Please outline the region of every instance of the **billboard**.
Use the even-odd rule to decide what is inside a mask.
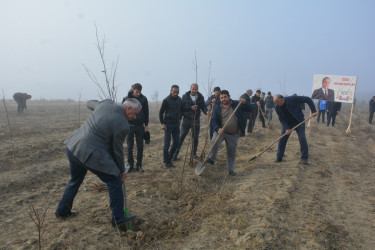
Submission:
[[[331,101],[347,103],[353,103],[357,81],[357,76],[348,76],[326,75],[314,75],[313,84],[312,94],[311,98],[314,99],[324,100]]]

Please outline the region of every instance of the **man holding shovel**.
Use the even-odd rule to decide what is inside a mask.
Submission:
[[[236,149],[240,135],[245,133],[246,121],[244,112],[251,112],[251,105],[246,100],[242,98],[238,101],[231,99],[228,91],[223,89],[220,93],[220,105],[215,106],[214,110],[213,110],[211,123],[212,123],[214,133],[212,138],[211,143],[212,150],[207,162],[213,165],[217,155],[219,149],[223,140],[226,142],[228,171],[231,176],[235,176],[234,168],[236,153]],[[232,113],[240,103],[242,104],[236,111],[235,115],[231,116]],[[214,143],[219,135],[220,137],[215,145]],[[223,129],[224,123],[226,125]]]
[[[288,139],[291,132],[291,129],[303,121],[304,121],[304,115],[301,108],[301,104],[306,103],[308,104],[312,113],[312,117],[317,116],[317,112],[314,104],[311,98],[304,96],[290,96],[284,98],[282,95],[278,94],[274,96],[274,102],[276,106],[275,110],[278,115],[280,121],[282,125],[281,135],[287,134],[279,141],[278,148],[277,157],[275,162],[281,162],[284,155],[285,150]],[[300,144],[301,156],[301,163],[308,166],[308,147],[305,132],[305,125],[304,123],[295,129],[298,135],[299,140]]]

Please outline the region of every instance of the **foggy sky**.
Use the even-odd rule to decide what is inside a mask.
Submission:
[[[207,86],[209,61],[212,62],[211,77],[215,79],[214,85],[228,90],[233,98],[237,98],[249,88],[277,93],[311,95],[314,74],[321,74],[358,76],[357,94],[367,99],[375,95],[375,85],[372,72],[375,72],[375,28],[375,1],[346,0],[330,1],[325,0],[295,1],[202,1],[175,0],[171,1],[78,0],[74,1],[46,0],[0,0],[0,86],[9,100],[15,92],[28,92],[35,99],[78,99],[80,92],[83,100],[97,99],[97,89],[81,64],[86,64],[102,82],[103,77],[101,61],[95,45],[95,22],[100,36],[106,36],[106,59],[109,67],[119,54],[119,62],[117,71],[118,101],[126,94],[132,84],[138,82],[144,86],[143,93],[150,99],[153,92],[158,90],[159,100],[168,95],[172,84],[179,84],[181,96],[196,79],[192,63],[196,51],[198,66],[198,81],[200,93],[208,96],[203,86]]]

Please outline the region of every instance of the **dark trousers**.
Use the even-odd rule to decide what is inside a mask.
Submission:
[[[176,150],[178,146],[179,142],[180,128],[179,123],[173,123],[175,124],[170,123],[166,123],[166,127],[167,127],[166,131],[164,133],[164,139],[163,158],[163,162],[169,162],[171,161]],[[171,140],[171,136],[173,139],[173,143],[170,149],[170,146]]]
[[[308,148],[307,141],[305,133],[305,124],[302,124],[300,127],[296,128],[296,131],[298,135],[300,146],[301,155],[301,159],[306,160],[308,159]],[[289,138],[289,135],[287,135],[280,140],[278,144],[277,160],[282,160],[286,147],[287,142]],[[281,135],[285,134],[286,130],[285,128],[282,128]]]
[[[369,116],[369,124],[372,124],[373,117],[374,113],[374,111],[370,111]]]
[[[247,121],[247,119],[249,120],[247,129],[247,133],[252,133],[253,129],[254,128],[256,119],[258,114],[257,110],[255,111],[254,111],[248,114],[250,115],[246,118]]]
[[[259,119],[260,119],[262,123],[262,127],[265,128],[266,127],[265,124],[265,118],[261,112],[259,115]]]
[[[328,114],[327,119],[327,128],[330,124],[330,123],[332,119],[332,126],[336,125],[335,124],[336,117],[337,115],[337,111],[332,111],[331,113],[331,110]]]
[[[143,145],[144,131],[144,126],[142,125],[138,125],[132,126],[134,125],[130,126],[130,130],[127,136],[127,151],[128,163],[130,166],[134,166],[133,148],[134,146],[134,138],[135,136],[137,147],[137,162],[136,166],[138,167],[142,166],[143,153],[143,149],[144,143]]]
[[[193,128],[193,136],[194,140],[192,142],[193,151],[194,155],[196,155],[198,144],[198,140],[200,131],[200,127],[199,120],[193,127],[192,123],[193,121],[189,119],[184,119],[182,124],[181,127],[181,132],[179,138],[179,144],[173,156],[173,157],[177,157],[179,153],[183,143],[191,128],[192,130]]]
[[[19,99],[13,99],[16,101],[17,105],[17,114],[19,114],[23,113],[24,109],[25,109],[24,105],[24,101]]]
[[[325,116],[326,110],[319,110],[318,116],[317,119],[318,124],[320,122],[320,118],[322,115],[322,121],[324,124],[325,120]],[[327,118],[328,120],[328,116],[327,114]]]
[[[70,164],[70,170],[71,178],[65,189],[65,190],[55,212],[60,215],[65,215],[70,214],[71,210],[73,206],[73,201],[83,181],[88,170],[89,170],[101,179],[108,187],[109,196],[110,200],[110,207],[112,211],[112,217],[115,217],[116,219],[121,218],[124,214],[124,204],[122,186],[121,180],[120,176],[116,176],[110,175],[97,171],[89,169],[77,159],[69,149],[66,149],[66,153]]]

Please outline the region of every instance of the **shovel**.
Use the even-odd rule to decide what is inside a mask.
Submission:
[[[203,162],[200,162],[196,165],[195,172],[197,175],[201,175],[203,172],[205,168],[205,165],[204,165],[208,159],[213,149],[217,143],[219,139],[221,136],[219,133],[218,135],[211,147]],[[235,109],[232,113],[227,121],[222,128],[222,129],[226,129],[225,128],[232,117],[238,109],[240,107],[241,103],[240,101],[239,103]]]
[[[129,216],[129,212],[128,208],[127,197],[126,189],[125,178],[122,184],[123,192],[124,206],[125,206],[124,210],[124,214],[125,216]],[[126,223],[126,226],[127,230],[131,230],[131,221],[130,221]],[[126,173],[127,171],[129,169],[126,169]]]
[[[248,162],[250,162],[258,158],[265,152],[270,148],[277,142],[287,135],[286,133],[280,137],[275,141],[271,144],[264,150],[256,156],[252,157]],[[312,116],[310,116],[310,117],[301,122],[295,126],[291,129],[291,133],[293,131],[300,126],[311,119],[312,118],[314,117]]]

